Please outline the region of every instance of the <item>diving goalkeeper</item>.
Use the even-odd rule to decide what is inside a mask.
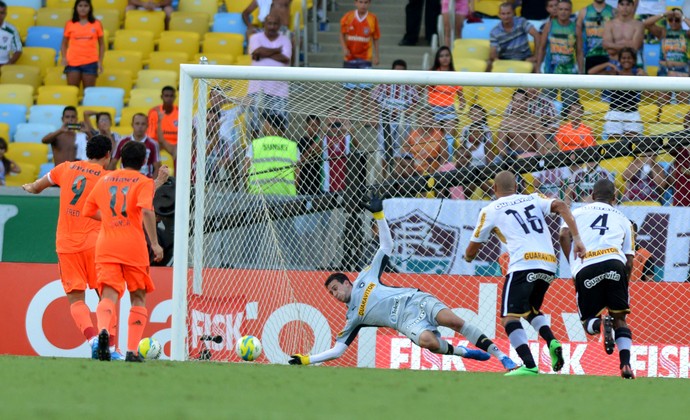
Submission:
[[[380,246],[370,266],[359,274],[353,284],[345,273],[332,273],[326,280],[325,287],[334,298],[347,305],[346,323],[343,331],[339,333],[332,348],[321,353],[313,355],[293,354],[288,363],[294,365],[307,365],[335,359],[343,355],[345,351],[355,338],[361,327],[372,326],[393,328],[406,336],[417,345],[438,354],[447,355],[454,355],[470,359],[485,361],[490,358],[489,353],[499,359],[506,371],[514,369],[518,366],[475,326],[465,322],[434,296],[412,288],[391,287],[381,283],[380,278],[389,258],[388,254],[392,251],[392,237],[383,212],[383,200],[374,194],[362,205],[373,213],[378,225]],[[464,336],[482,350],[474,350],[461,346],[455,347],[440,337],[438,326],[448,327]]]

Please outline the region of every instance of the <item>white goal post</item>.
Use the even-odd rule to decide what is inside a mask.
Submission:
[[[285,364],[288,352],[299,350],[305,353],[329,347],[344,319],[344,308],[337,306],[322,286],[327,274],[336,270],[355,272],[354,265],[321,264],[285,255],[304,244],[302,237],[279,238],[282,222],[289,219],[291,228],[304,228],[300,217],[318,211],[309,207],[341,208],[347,215],[322,217],[309,229],[341,229],[333,224],[354,223],[357,231],[363,230],[369,215],[352,206],[347,196],[372,186],[385,190],[393,198],[385,209],[396,242],[406,240],[401,230],[423,224],[430,234],[445,229],[457,241],[451,253],[438,257],[446,269],[423,271],[431,260],[421,255],[415,267],[409,261],[419,244],[407,243],[398,251],[395,279],[411,285],[421,282],[458,313],[471,318],[505,346],[505,335],[495,322],[495,298],[502,286],[497,254],[487,257],[485,266],[465,265],[452,253],[461,252],[485,198],[471,194],[467,179],[472,177],[487,181],[500,168],[522,172],[525,192],[541,191],[534,179],[539,170],[575,166],[589,163],[619,165],[613,173],[624,201],[626,181],[621,176],[640,151],[664,164],[670,178],[675,155],[667,152],[687,145],[682,112],[690,111],[690,105],[681,102],[679,92],[690,92],[690,78],[372,70],[288,67],[284,68],[182,64],[180,70],[178,146],[176,166],[176,189],[171,348],[171,360],[204,359],[192,341],[200,334],[216,334],[208,326],[193,333],[190,318],[190,295],[203,298],[208,291],[203,282],[210,277],[224,288],[211,291],[216,305],[242,305],[238,321],[231,321],[231,314],[218,325],[237,333],[257,335],[264,343],[265,361]],[[415,171],[414,145],[398,158],[411,160],[411,172],[401,175],[382,164],[381,150],[362,145],[364,168],[357,179],[364,184],[337,194],[325,194],[294,206],[262,194],[252,195],[220,188],[209,176],[209,139],[218,134],[208,121],[209,93],[213,89],[226,96],[226,106],[239,108],[237,128],[242,137],[242,157],[253,140],[247,129],[252,112],[262,114],[237,86],[248,81],[285,81],[291,86],[286,113],[294,141],[302,131],[295,127],[315,114],[325,120],[338,117],[349,129],[351,138],[376,137],[376,120],[382,117],[379,108],[342,109],[339,102],[344,84],[371,85],[364,91],[383,85],[414,86],[421,97],[412,104],[411,115],[436,111],[424,105],[427,90],[435,86],[463,86],[464,100],[455,103],[454,127],[447,128],[449,171]],[[500,138],[512,99],[521,90],[579,92],[578,101],[584,103],[585,122],[592,124],[597,147],[590,147],[587,155],[580,151],[515,154],[476,167],[455,157],[467,139],[462,138],[473,104],[485,108],[494,140],[487,148],[500,149]],[[682,223],[686,209],[669,201],[653,211],[642,205],[623,212],[638,223],[652,254],[664,255],[664,261],[657,261],[655,278],[630,290],[634,302],[649,301],[649,307],[669,307],[659,325],[649,325],[649,316],[632,326],[647,346],[657,346],[658,364],[670,360],[678,365],[673,371],[676,377],[687,376],[689,362],[682,361],[689,351],[680,347],[689,333],[663,330],[669,315],[687,312],[677,300],[690,295],[684,276],[689,264],[688,237],[674,223]],[[611,123],[604,91],[636,91],[645,128],[636,136],[618,137],[602,134],[602,127]],[[581,330],[568,282],[562,282],[547,299],[557,333],[570,337],[568,350],[575,355],[577,346],[592,343]],[[361,336],[352,366],[407,366],[393,356],[397,338],[370,332]],[[255,318],[265,303],[244,301],[253,285],[262,288],[267,300],[276,288],[284,305],[270,315],[259,316],[266,325],[273,321],[276,331],[243,331],[240,321]],[[230,208],[245,215],[251,212],[257,230],[247,229],[243,222],[226,218]],[[321,288],[309,295],[308,301],[323,299],[328,314],[303,299],[302,287],[318,285],[321,277]],[[571,367],[571,373],[611,374],[609,364],[594,362],[595,369]],[[284,349],[279,348],[288,325],[302,337]],[[568,98],[560,95],[557,123],[565,123]],[[270,237],[269,250],[254,251],[246,244]],[[424,368],[426,357],[408,350],[413,368]],[[449,191],[464,185],[464,198],[454,197]],[[666,103],[658,103],[659,92],[672,92]],[[247,180],[236,174],[232,182],[242,186]],[[458,367],[444,359],[441,369]],[[405,218],[416,211],[420,217],[411,221]],[[264,276],[270,276],[270,285],[260,285]],[[469,307],[463,295],[475,295]],[[646,110],[655,108],[653,124]],[[554,142],[555,131],[544,137]],[[661,289],[674,281],[674,289]],[[222,276],[235,277],[239,285]],[[425,126],[423,136],[434,130]],[[362,237],[376,237],[367,230]],[[230,355],[217,360],[235,360]],[[413,209],[403,215],[401,208]],[[218,345],[219,352],[230,350]],[[312,319],[301,319],[306,312]],[[339,255],[349,251],[338,248]]]

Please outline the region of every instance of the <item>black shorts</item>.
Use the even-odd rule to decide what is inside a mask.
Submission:
[[[507,275],[504,285],[501,307],[501,317],[509,316],[525,317],[532,313],[539,313],[545,295],[551,283],[555,277],[554,273],[544,270],[537,269],[531,270],[516,271]]]
[[[617,260],[607,260],[586,267],[580,270],[575,278],[578,308],[582,321],[600,316],[604,309],[608,307],[609,313],[630,313],[627,272],[624,264]]]
[[[609,60],[610,60],[608,55],[604,55],[600,56],[595,56],[585,57],[585,74],[588,74],[588,71],[592,68],[598,65],[609,62]]]

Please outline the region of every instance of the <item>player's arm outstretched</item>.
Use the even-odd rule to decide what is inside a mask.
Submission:
[[[377,254],[389,255],[392,251],[393,247],[393,242],[391,233],[383,212],[383,198],[374,192],[361,203],[363,207],[370,211],[378,226],[380,247]]]
[[[577,258],[584,258],[586,251],[585,245],[580,238],[579,231],[573,215],[568,205],[564,201],[556,199],[551,203],[551,211],[560,215],[567,226],[570,235],[563,235],[564,231],[562,230],[558,240],[567,259],[570,254],[571,246],[574,246],[573,253]]]
[[[31,183],[24,184],[22,187],[26,192],[33,194],[39,194],[44,190],[54,185],[49,178],[48,173],[39,179]]]

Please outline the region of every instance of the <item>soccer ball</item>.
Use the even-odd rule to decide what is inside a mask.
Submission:
[[[242,337],[236,344],[236,352],[239,357],[246,361],[252,361],[257,359],[261,355],[262,351],[262,347],[261,343],[258,338],[250,335]]]
[[[158,340],[148,337],[150,338],[144,338],[139,342],[138,349],[139,354],[146,359],[152,360],[153,359],[157,359],[161,356],[162,352],[162,347]]]

